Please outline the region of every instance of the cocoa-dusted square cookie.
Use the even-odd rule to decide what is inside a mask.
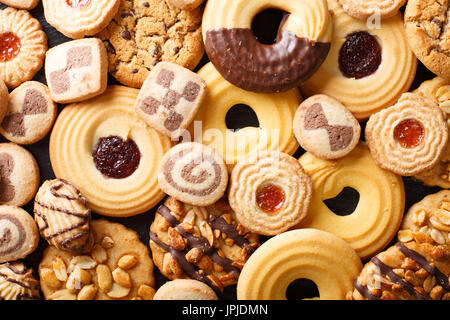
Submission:
[[[206,83],[199,75],[187,69],[176,64],[165,62],[160,62],[151,72],[145,81],[136,100],[135,109],[136,113],[149,125],[160,132],[174,139],[179,138],[192,121],[202,101],[205,94]]]
[[[47,81],[53,100],[59,103],[70,103],[82,101],[96,96],[104,92],[107,86],[107,70],[108,64],[106,50],[102,42],[96,38],[85,39],[70,41],[57,46],[49,50],[46,55],[45,72]]]

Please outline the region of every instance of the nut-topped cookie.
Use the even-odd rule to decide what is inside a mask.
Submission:
[[[14,262],[11,262],[0,264],[0,300],[40,300],[39,285],[39,281],[35,279],[32,269],[26,267],[24,263],[18,261]]]

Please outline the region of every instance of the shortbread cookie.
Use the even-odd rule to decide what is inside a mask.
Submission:
[[[12,143],[0,143],[0,204],[4,204],[22,206],[28,203],[35,195],[39,185],[40,177],[40,173],[38,165],[33,155],[24,148]]]
[[[167,62],[160,62],[152,70],[143,85],[136,101],[135,108],[136,113],[150,126],[175,140],[179,138],[191,123],[203,99],[205,92],[206,83],[199,75],[187,69],[175,64]]]
[[[159,288],[156,292],[153,300],[218,300],[217,296],[213,289],[204,283],[200,281],[189,279],[175,279],[167,282]]]
[[[169,3],[178,8],[183,9],[191,10],[201,5],[205,0],[168,0],[168,4]]]
[[[155,264],[166,278],[171,279],[189,278],[204,282],[217,291],[222,291],[224,287],[236,284],[241,270],[244,264],[259,245],[258,235],[251,233],[238,222],[235,214],[230,207],[226,199],[222,199],[210,207],[196,207],[181,202],[172,197],[165,199],[164,205],[160,206],[156,212],[155,219],[150,228],[150,246]]]
[[[440,77],[450,80],[450,24],[448,19],[450,4],[449,0],[410,0],[406,6],[405,15],[405,24],[409,45],[419,59],[427,68]]]
[[[7,205],[0,205],[0,235],[2,235],[0,243],[0,263],[15,261],[24,258],[31,253],[37,248],[39,241],[39,232],[36,224],[30,214],[19,207]]]
[[[89,38],[87,39],[75,40],[64,43],[52,48],[47,52],[45,66],[45,74],[52,98],[55,102],[62,103],[69,103],[82,101],[99,95],[105,91],[107,86],[107,68],[108,64],[107,59],[106,50],[102,42],[96,38]]]
[[[32,268],[27,268],[22,262],[10,262],[8,263],[0,264],[0,300],[40,300],[39,285],[39,281],[35,279]]]
[[[121,0],[69,0],[65,1],[43,0],[44,14],[47,22],[69,38],[78,39],[88,36],[92,36],[101,31],[107,26],[118,11]]]
[[[413,93],[405,93],[394,106],[385,109],[371,116],[366,127],[365,137],[374,161],[381,167],[403,176],[412,176],[433,168],[439,161],[447,146],[448,136],[448,126],[441,110],[433,101]]]
[[[104,42],[108,52],[109,62],[109,71],[118,81],[127,86],[141,88],[151,69],[160,61],[173,62],[191,70],[195,68],[203,56],[204,50],[201,32],[202,6],[192,10],[181,10],[168,3],[168,0],[135,1],[129,0],[121,0],[121,4],[118,12],[107,28],[97,35]]]
[[[35,8],[39,2],[39,0],[1,0],[0,2],[5,4],[11,7],[18,8],[16,9],[21,9],[30,10]]]
[[[62,178],[69,181],[79,188],[82,194],[86,198],[88,206],[93,212],[110,216],[131,216],[148,211],[164,198],[165,194],[158,186],[157,175],[158,166],[163,156],[172,146],[170,139],[151,128],[142,120],[138,117],[134,110],[134,104],[139,90],[120,86],[111,86],[105,93],[93,99],[83,102],[66,106],[62,111],[56,121],[50,138],[49,149],[51,164],[57,178]]]
[[[310,179],[296,159],[284,153],[272,151],[253,154],[247,160],[239,162],[234,168],[230,178],[229,197],[230,205],[236,213],[238,221],[246,228],[256,233],[266,235],[275,235],[283,232],[299,223],[306,217],[309,207],[312,191],[312,184]]]
[[[25,10],[17,10],[9,7],[0,11],[0,77],[10,89],[18,86],[23,82],[31,80],[43,65],[47,48],[47,37],[37,19],[33,18],[29,12]]]
[[[396,15],[401,7],[406,3],[406,0],[339,0],[339,2],[347,13],[353,17],[362,20],[366,20],[372,17],[375,19],[384,19],[389,18]]]
[[[294,133],[302,148],[320,158],[327,159],[336,159],[344,156],[351,152],[357,145],[360,137],[361,129],[360,124],[346,107],[335,99],[324,95],[316,95],[309,98],[302,103],[296,113],[293,124]]]
[[[223,196],[228,183],[228,173],[227,168],[220,154],[211,148],[196,142],[186,142],[177,145],[166,153],[160,163],[158,173],[158,182],[161,189],[166,193],[181,201],[194,205],[205,206],[213,204]]]
[[[328,0],[328,7],[333,17],[333,34],[330,52],[319,70],[307,81],[301,87],[302,92],[308,97],[317,94],[325,94],[336,99],[345,105],[359,121],[367,120],[374,113],[384,108],[391,106],[400,98],[401,94],[408,91],[415,77],[418,61],[409,47],[401,13],[387,19],[383,19],[379,24],[373,24],[353,18],[344,11],[337,0]]]
[[[450,268],[450,251],[446,255],[440,256],[435,254],[435,247],[426,243],[407,242],[406,244],[398,243],[385,251],[372,258],[364,267],[355,283],[355,289],[347,294],[347,299],[366,300],[450,300],[450,286],[449,282]]]
[[[8,108],[9,96],[8,88],[7,87],[3,80],[0,77],[0,122],[1,122],[6,114],[7,108]]]
[[[89,226],[91,215],[91,211],[86,205],[86,201],[77,188],[69,182],[61,179],[46,180],[38,190],[34,202],[34,217],[42,237],[50,244],[61,250],[64,250],[75,253],[80,253],[91,250],[92,245],[92,237]]]
[[[154,288],[153,263],[150,257],[148,248],[141,242],[137,233],[120,224],[101,219],[92,221],[91,225],[95,243],[90,253],[85,255],[75,255],[50,246],[45,250],[39,266],[39,272],[42,291],[46,300],[151,300],[155,292]]]
[[[57,112],[57,106],[52,100],[48,87],[39,82],[33,81],[28,81],[19,86],[11,92],[7,112],[0,126],[0,133],[6,138],[14,143],[27,145],[32,144],[44,138],[50,130],[56,118]]]

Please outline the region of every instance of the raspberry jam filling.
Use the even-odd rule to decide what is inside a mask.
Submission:
[[[6,62],[11,60],[16,57],[19,53],[20,52],[21,44],[20,40],[17,36],[10,32],[0,34],[0,62]]]
[[[100,138],[92,154],[93,159],[97,169],[104,175],[110,178],[120,179],[125,178],[133,174],[139,165],[141,155],[138,147],[134,141],[129,139],[125,140],[117,136],[106,137]]]
[[[265,184],[259,187],[256,193],[256,202],[259,208],[268,213],[274,213],[280,209],[286,200],[284,191],[279,187],[273,184]]]
[[[73,8],[83,8],[88,6],[90,2],[90,0],[66,0],[67,5],[68,5]]]
[[[382,61],[382,50],[380,45],[375,37],[365,31],[360,31],[347,35],[346,40],[340,49],[338,63],[339,61],[339,67],[343,75],[348,78],[360,79],[371,75],[377,71]]]
[[[397,142],[404,148],[412,149],[418,146],[422,143],[425,133],[424,128],[420,122],[414,119],[407,119],[399,123],[394,129],[394,137]]]

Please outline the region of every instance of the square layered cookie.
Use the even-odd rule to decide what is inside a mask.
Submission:
[[[89,38],[78,40],[70,41],[57,46],[49,50],[46,55],[45,72],[48,85],[53,101],[60,103],[70,103],[82,101],[98,95],[104,92],[107,86],[107,71],[108,63],[106,49],[102,41],[96,38]]]
[[[135,104],[135,108],[136,112],[147,124],[161,133],[170,137],[174,140],[177,140],[192,121],[205,95],[206,83],[199,75],[179,65],[167,62],[159,62],[146,79],[141,89]]]

